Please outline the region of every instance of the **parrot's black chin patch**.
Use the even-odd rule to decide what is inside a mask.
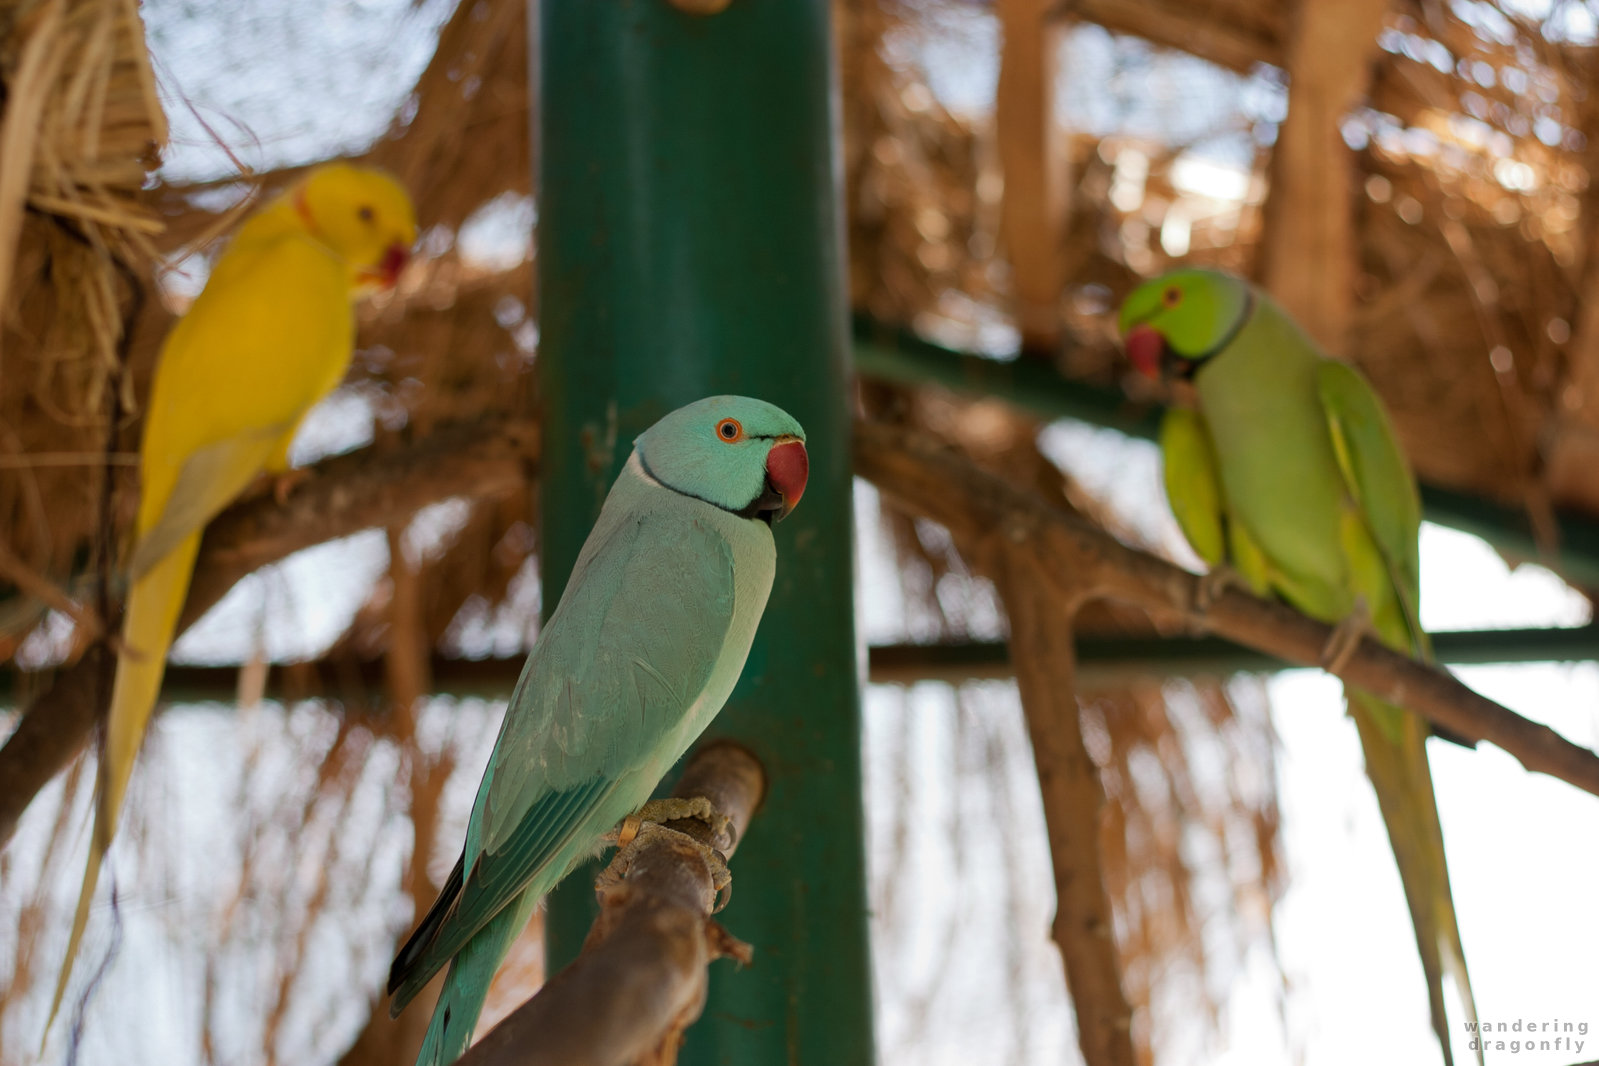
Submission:
[[[1183,382],[1191,382],[1194,378],[1203,361],[1183,357],[1177,354],[1168,346],[1163,353],[1162,368],[1164,377]]]
[[[769,478],[764,485],[762,493],[743,508],[735,512],[741,517],[761,520],[770,527],[773,523],[786,517],[790,510],[784,497],[771,483]]]

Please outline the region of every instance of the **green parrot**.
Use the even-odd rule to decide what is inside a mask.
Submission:
[[[602,835],[643,805],[662,778],[723,707],[743,668],[773,583],[776,555],[771,523],[788,515],[805,490],[809,465],[802,426],[776,406],[743,396],[716,396],[678,408],[639,436],[585,543],[560,602],[535,643],[511,699],[469,818],[464,850],[441,893],[393,963],[388,984],[395,1016],[447,962],[449,969],[417,1065],[444,1066],[459,1057],[468,1045],[495,970],[541,899],[576,865],[599,850]]]
[[[1257,595],[1275,594],[1314,619],[1341,626],[1336,645],[1365,628],[1388,646],[1430,660],[1430,641],[1418,623],[1420,507],[1415,482],[1382,404],[1358,370],[1326,357],[1270,297],[1242,280],[1218,272],[1193,269],[1174,272],[1136,288],[1121,308],[1119,325],[1130,361],[1151,378],[1167,374],[1192,383],[1198,409],[1171,408],[1160,432],[1166,493],[1181,529],[1196,553],[1213,568],[1228,567]],[[1361,690],[1345,690],[1400,873],[1428,985],[1431,1020],[1447,1063],[1453,1066],[1442,976],[1452,977],[1470,1022],[1477,1019],[1449,884],[1441,828],[1424,744],[1431,730],[1424,719]]]

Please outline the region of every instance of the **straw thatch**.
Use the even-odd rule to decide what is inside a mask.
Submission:
[[[45,0],[0,5],[0,76],[6,107],[0,123],[0,527],[19,573],[5,575],[13,581],[61,574],[83,560],[88,534],[103,511],[97,487],[114,412],[132,401],[119,369],[129,310],[139,302],[152,259],[150,238],[162,223],[142,203],[141,189],[167,136],[135,0]]]

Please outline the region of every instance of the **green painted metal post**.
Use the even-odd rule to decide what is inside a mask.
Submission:
[[[737,392],[776,401],[806,426],[812,466],[805,501],[776,531],[779,561],[774,591],[740,685],[711,732],[734,737],[756,751],[772,778],[769,796],[735,862],[735,899],[725,921],[757,950],[753,967],[714,966],[706,1015],[688,1034],[682,1063],[863,1065],[873,1060],[861,792],[858,652],[853,629],[847,342],[829,0],[736,0],[719,15],[688,15],[666,0],[542,0],[535,31],[540,57],[538,103],[540,382],[544,433],[541,562],[546,611],[553,606],[603,498],[638,433],[667,411],[706,394]],[[548,959],[557,967],[575,955],[592,913],[592,877],[570,877],[551,903]]]

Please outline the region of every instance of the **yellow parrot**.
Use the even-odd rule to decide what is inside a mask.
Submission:
[[[104,856],[112,840],[133,763],[158,695],[179,612],[184,604],[203,527],[260,475],[285,472],[290,444],[306,412],[341,382],[351,358],[355,332],[354,299],[365,292],[394,285],[418,233],[413,206],[402,185],[381,171],[338,163],[317,167],[247,220],[217,263],[202,293],[166,338],[157,364],[145,420],[139,470],[142,484],[120,649],[97,779],[93,834],[74,924],[46,1026],[47,1033],[62,1001]]]

